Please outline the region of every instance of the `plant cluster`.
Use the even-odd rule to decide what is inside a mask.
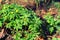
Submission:
[[[14,40],[34,40],[34,38],[43,33],[44,33],[43,30],[42,25],[46,25],[42,23],[45,22],[39,18],[36,14],[36,12],[35,14],[32,10],[28,10],[20,5],[14,4],[9,4],[11,5],[7,4],[2,5],[2,8],[0,10],[0,28],[6,27],[4,28],[12,30],[11,31],[12,36],[13,35]],[[49,12],[47,15],[44,15],[44,18],[48,24],[47,25],[45,29],[48,29],[49,33],[52,34],[56,31],[60,31],[59,27],[60,29],[60,16],[57,16],[57,18],[55,18],[51,15],[50,14]],[[43,36],[44,36],[44,35],[43,34]]]
[[[12,4],[8,5],[9,4],[4,4],[3,6],[2,4],[2,9],[0,11],[0,26],[1,28],[4,27],[7,29],[7,28],[13,31],[11,31],[11,32],[13,36],[14,40],[33,40],[37,35],[38,37],[38,33],[39,34],[41,33],[39,32],[42,22],[40,19],[41,18],[38,18],[34,12],[30,10],[28,10],[21,6],[16,4]]]
[[[49,23],[47,24],[48,25],[46,28],[50,31],[50,34],[53,34],[54,33],[54,31],[60,31],[59,27],[60,28],[60,19],[58,15],[57,18],[54,17],[52,15],[50,15],[50,13],[48,13],[47,15],[44,16],[44,18],[47,21],[47,23]],[[49,24],[49,25],[48,24]]]

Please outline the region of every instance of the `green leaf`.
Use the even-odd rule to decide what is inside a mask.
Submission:
[[[54,30],[54,27],[50,27],[49,30],[51,34]]]
[[[0,20],[0,27],[2,27],[2,22]]]
[[[53,37],[52,40],[57,40],[57,38]]]

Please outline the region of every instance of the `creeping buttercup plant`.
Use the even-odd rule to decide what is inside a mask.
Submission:
[[[13,36],[14,40],[32,40],[37,36],[39,36],[37,35],[41,33],[39,32],[42,22],[40,19],[41,18],[38,18],[34,12],[30,10],[28,10],[25,8],[21,6],[16,4],[12,4],[8,5],[9,4],[4,4],[3,6],[2,4],[2,9],[0,11],[0,27],[3,27],[3,24],[5,28],[6,26],[6,30],[8,28],[13,31],[11,31],[11,32]]]

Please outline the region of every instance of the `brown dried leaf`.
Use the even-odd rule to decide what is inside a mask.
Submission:
[[[0,33],[0,38],[3,38],[4,36],[4,29],[2,29],[2,31]]]

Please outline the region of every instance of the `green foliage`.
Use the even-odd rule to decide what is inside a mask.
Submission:
[[[58,9],[58,13],[60,13],[60,3],[59,2],[55,2],[54,5]],[[59,14],[60,15],[60,14]]]
[[[44,19],[47,21],[47,23],[49,23],[47,24],[48,26],[47,27],[50,32],[51,35],[55,30],[57,31],[60,30],[60,19],[58,19],[58,17],[57,18],[54,18],[52,15],[50,15],[50,13],[48,13],[47,15],[44,16]],[[57,28],[55,29],[55,28]],[[48,24],[49,24],[49,25]],[[57,30],[56,29],[57,29]]]
[[[56,8],[60,9],[60,3],[59,2],[55,2],[54,5]]]
[[[39,32],[42,22],[40,19],[41,18],[38,18],[34,12],[30,10],[28,10],[21,6],[16,4],[12,4],[8,5],[9,4],[4,4],[2,7],[1,11],[0,9],[0,27],[3,27],[4,24],[4,27],[11,29],[12,31],[11,30],[12,35],[15,35],[13,36],[15,40],[33,40],[34,38],[34,37],[38,36]]]
[[[52,40],[60,40],[60,38],[53,37]]]
[[[59,40],[55,37],[53,37],[52,40]]]

